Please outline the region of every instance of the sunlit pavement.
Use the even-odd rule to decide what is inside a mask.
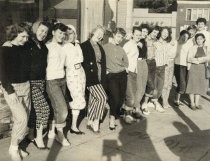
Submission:
[[[133,123],[132,125],[127,125],[121,120],[117,121],[118,127],[113,131],[109,130],[108,125],[108,115],[102,125],[101,123],[101,134],[94,134],[90,131],[86,129],[86,119],[83,120],[80,126],[80,129],[85,132],[85,135],[75,135],[68,132],[68,138],[72,145],[68,147],[61,147],[60,144],[53,140],[48,140],[48,146],[52,147],[48,150],[38,150],[32,143],[27,147],[27,151],[31,154],[23,160],[28,161],[210,161],[210,96],[207,95],[201,99],[201,104],[203,105],[203,109],[194,111],[185,105],[184,105],[179,108],[172,108],[166,109],[164,113],[158,113],[151,107],[150,109],[152,113],[143,121]],[[10,138],[0,140],[0,161],[11,161],[7,151],[9,146]]]

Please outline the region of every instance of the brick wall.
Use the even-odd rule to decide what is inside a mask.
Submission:
[[[210,4],[179,4],[177,10],[177,36],[178,36],[180,31],[180,27],[184,26],[185,25],[191,25],[195,24],[195,21],[186,21],[186,9],[189,8],[209,8],[210,10]],[[210,32],[210,20],[207,23],[208,29]],[[208,13],[210,14],[210,12]],[[210,15],[209,16],[210,19]]]

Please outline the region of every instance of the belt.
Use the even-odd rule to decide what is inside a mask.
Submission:
[[[81,63],[78,63],[74,65],[75,69],[77,70],[81,68]]]
[[[136,60],[147,60],[144,58],[139,58]]]

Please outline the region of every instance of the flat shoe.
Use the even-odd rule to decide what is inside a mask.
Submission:
[[[115,127],[109,127],[110,130],[115,130],[117,128]]]
[[[21,157],[24,158],[30,155],[29,154],[29,153],[25,151],[24,152],[21,148],[19,151]]]
[[[91,125],[87,125],[86,128],[95,134],[99,134],[100,132],[100,130],[95,131],[92,127]]]
[[[204,108],[200,105],[199,105],[195,107],[197,108],[196,109],[200,110]]]
[[[192,106],[191,104],[190,108],[194,111],[197,109],[196,106]]]
[[[72,129],[70,129],[70,132],[77,135],[81,135],[86,134],[84,132],[80,131],[76,131]]]
[[[44,147],[39,147],[37,144],[35,140],[34,139],[33,143],[36,147],[37,149],[42,150],[46,150],[48,148]]]
[[[55,138],[55,140],[58,142],[63,146],[70,146],[70,145],[69,141],[65,138],[62,139],[62,142],[58,137],[57,135]]]

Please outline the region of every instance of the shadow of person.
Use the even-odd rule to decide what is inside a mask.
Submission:
[[[131,125],[126,124],[123,120],[119,120],[122,127],[121,131],[119,132],[119,136],[117,140],[104,140],[103,147],[103,160],[112,161],[118,160],[123,161],[161,161],[161,160],[156,151],[151,140],[149,135],[147,133],[147,120],[142,120],[142,121],[138,123],[138,122],[134,123]]]
[[[51,147],[47,157],[46,161],[56,161],[56,159],[62,147],[58,142],[54,139]]]
[[[173,124],[178,131],[180,132],[180,134],[173,136],[168,137],[164,139],[164,141],[167,146],[175,155],[179,156],[180,160],[181,161],[209,161],[210,159],[210,130],[202,130],[204,131],[199,130],[192,132],[190,132],[189,127],[186,125],[180,122],[173,122]]]

